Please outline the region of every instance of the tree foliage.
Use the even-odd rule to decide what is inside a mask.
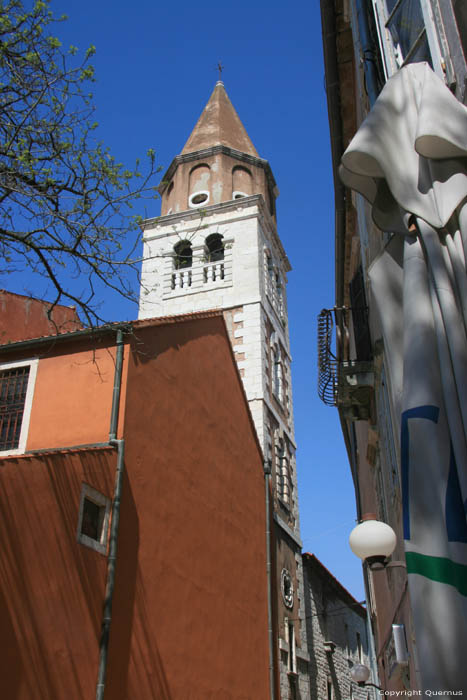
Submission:
[[[63,49],[59,40],[52,32],[56,24],[66,18],[54,19],[48,1],[37,0],[26,8],[26,0],[0,0],[0,254],[3,260],[0,273],[34,272],[46,279],[54,302],[75,303],[89,325],[100,320],[97,290],[104,284],[127,298],[136,295],[127,272],[138,265],[133,253],[138,239],[140,218],[132,212],[132,203],[143,195],[155,197],[152,179],[155,172],[154,152],[150,149],[145,175],[140,172],[138,161],[134,171],[127,171],[96,138],[92,99],[89,89],[94,73],[90,60],[95,49],[91,46],[80,60],[76,48]]]

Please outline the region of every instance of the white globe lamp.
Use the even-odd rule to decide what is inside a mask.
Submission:
[[[352,531],[349,538],[349,543],[352,550],[359,558],[365,561],[370,565],[377,563],[385,565],[387,559],[393,552],[396,546],[397,540],[394,530],[387,524],[377,520],[375,514],[368,514],[363,516],[362,520]]]
[[[350,669],[350,674],[353,681],[364,685],[369,678],[370,676],[370,671],[366,665],[360,664],[356,664]]]

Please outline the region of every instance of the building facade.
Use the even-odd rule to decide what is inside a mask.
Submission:
[[[0,290],[0,313],[8,322],[4,321],[0,330],[0,345],[8,344],[7,343],[77,330],[82,329],[82,323],[77,314],[75,307],[66,306],[48,303],[41,300],[21,295],[4,290]]]
[[[270,698],[266,556],[266,507],[262,456],[222,314],[213,312],[109,326],[15,342],[0,346],[0,480],[2,563],[0,570],[0,620],[2,692],[5,697],[23,700],[103,698],[107,700],[213,698]]]
[[[229,329],[234,354],[240,371],[267,468],[271,470],[275,549],[273,553],[274,603],[277,611],[278,637],[275,642],[282,697],[297,696],[308,697],[306,628],[304,622],[303,585],[297,486],[286,285],[290,265],[277,231],[275,202],[278,191],[269,163],[259,157],[227,95],[223,83],[219,81],[180,155],[176,156],[163,178],[161,186],[161,217],[144,221],[144,245],[139,318],[143,318],[213,309],[221,309]]]
[[[341,698],[352,698],[356,700],[364,700],[375,697],[373,689],[359,687],[351,678],[350,671],[357,663],[371,667],[370,655],[371,641],[368,636],[366,611],[313,554],[303,553],[305,592],[305,602],[307,629],[307,637],[310,653],[310,667],[309,671],[311,700],[337,700]]]
[[[320,316],[320,394],[325,403],[338,406],[354,482],[359,519],[367,514],[392,526],[398,538],[392,566],[372,570],[364,563],[368,608],[375,640],[380,682],[385,690],[466,690],[467,680],[459,654],[461,629],[465,628],[465,590],[458,580],[442,574],[442,570],[465,571],[465,513],[461,515],[456,533],[450,527],[458,498],[458,482],[463,483],[467,468],[464,458],[444,476],[443,457],[433,468],[433,482],[428,465],[437,448],[423,450],[435,428],[431,423],[424,438],[418,437],[417,403],[432,404],[430,369],[442,355],[440,348],[428,351],[428,340],[420,324],[437,315],[433,292],[429,308],[427,292],[411,309],[403,302],[406,286],[417,276],[405,274],[408,247],[414,251],[425,223],[396,197],[391,183],[385,191],[397,199],[404,225],[384,225],[372,194],[364,197],[339,178],[342,157],[357,132],[375,124],[383,102],[393,111],[386,114],[386,124],[392,127],[394,152],[398,133],[409,134],[416,129],[407,123],[412,104],[409,92],[400,88],[409,84],[418,110],[428,87],[437,91],[438,123],[454,128],[454,114],[465,115],[467,66],[465,53],[467,32],[465,3],[448,0],[353,1],[321,0],[321,12],[336,205],[335,253],[336,259],[336,296],[334,306]],[[408,172],[413,161],[419,169],[413,191],[434,191],[423,180],[424,154],[407,150],[398,154],[402,169]],[[450,242],[445,233],[459,226],[461,206],[436,232],[445,255]],[[374,164],[370,179],[377,192],[390,181]],[[388,328],[400,330],[400,348],[390,343]],[[418,567],[433,543],[430,571]],[[418,255],[433,275],[430,259],[423,242],[424,253]],[[427,166],[435,173],[441,150]],[[408,527],[409,519],[422,524],[417,533]],[[380,143],[378,130],[373,130],[372,143]],[[440,362],[436,372],[440,374],[450,361]],[[466,340],[457,345],[465,359]],[[449,192],[449,178],[438,178],[447,182],[443,197]],[[423,500],[430,503],[430,512],[424,513]],[[457,382],[457,391],[462,395],[464,382]],[[404,632],[403,649],[399,647],[401,628]],[[391,102],[391,90],[400,102]],[[391,303],[396,295],[401,307]],[[415,341],[409,340],[418,325]]]

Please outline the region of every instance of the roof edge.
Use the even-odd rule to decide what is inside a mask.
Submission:
[[[157,317],[124,322],[117,322],[108,324],[98,327],[85,329],[58,334],[54,334],[31,339],[17,341],[5,344],[0,346],[0,356],[8,354],[16,350],[21,350],[29,347],[33,348],[52,343],[62,343],[66,341],[83,339],[88,338],[99,338],[116,333],[117,331],[122,330],[128,334],[137,329],[153,326],[160,326],[211,317],[222,316],[222,310],[217,310],[213,310],[196,312],[175,316]]]
[[[179,164],[203,159],[209,156],[221,153],[241,161],[264,169],[271,186],[277,190],[277,185],[269,162],[265,159],[235,149],[221,144],[218,144],[211,147],[178,155],[174,158],[164,174],[157,190],[161,196],[172,178],[175,171]]]
[[[352,606],[358,614],[366,616],[367,612],[360,601],[357,600],[315,555],[305,551],[302,555],[304,560],[320,569],[324,575],[328,576],[344,596],[350,598],[353,602]]]

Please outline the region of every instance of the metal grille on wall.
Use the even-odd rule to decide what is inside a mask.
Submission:
[[[5,370],[0,372],[0,451],[18,448],[19,443],[29,375],[30,366],[24,366]]]

